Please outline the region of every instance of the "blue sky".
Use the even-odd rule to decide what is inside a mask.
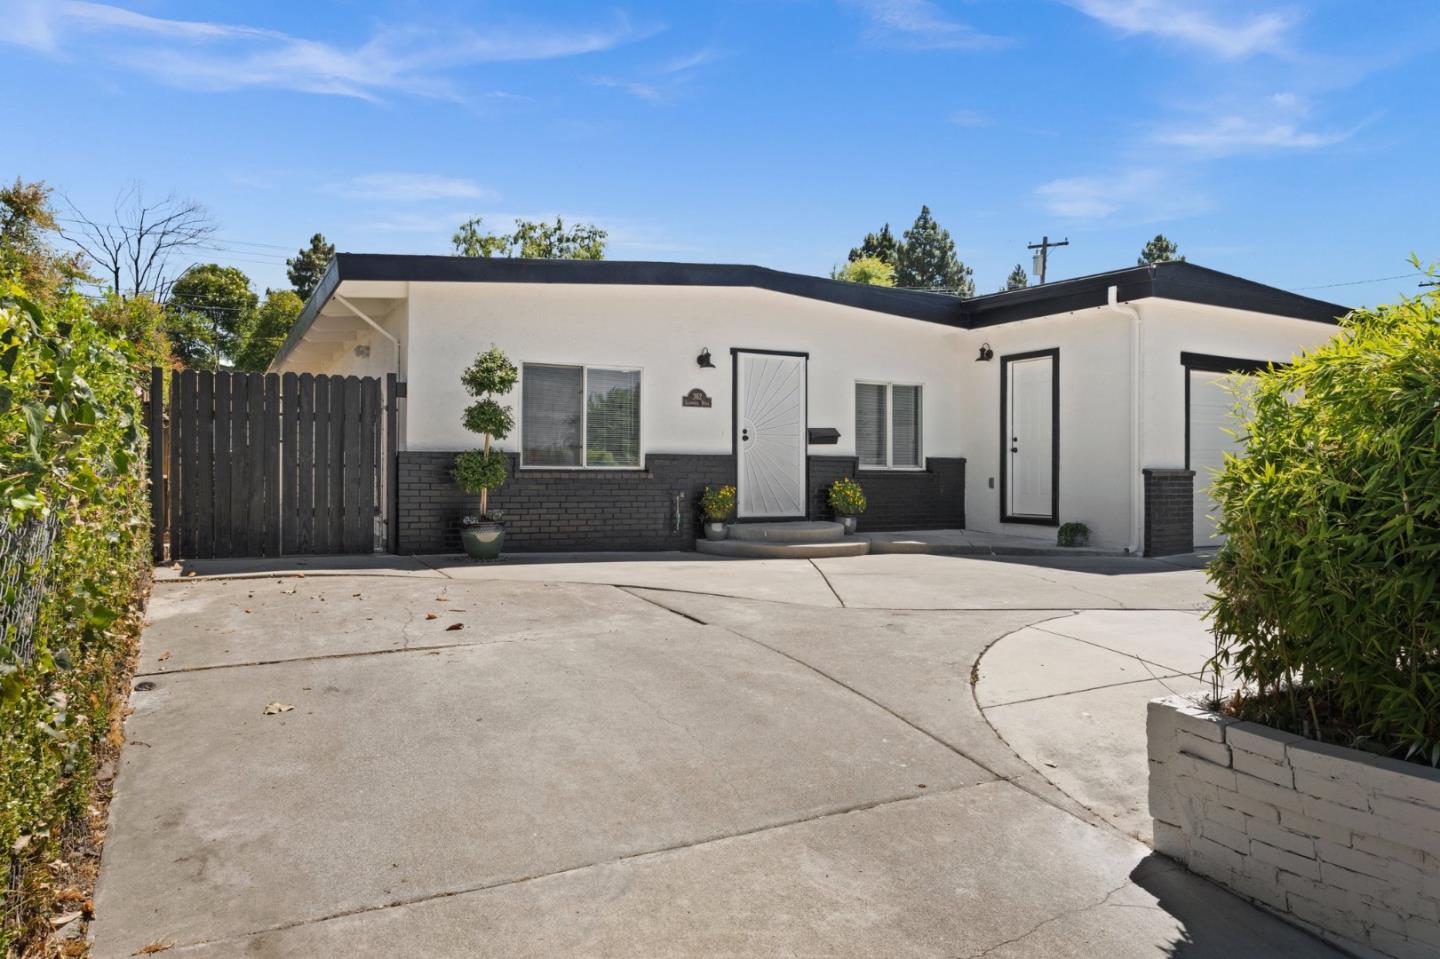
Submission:
[[[865,233],[888,221],[899,233],[926,202],[952,234],[982,293],[994,290],[1042,233],[1072,240],[1052,257],[1051,279],[1131,265],[1146,239],[1163,230],[1195,262],[1348,304],[1375,303],[1415,289],[1415,277],[1356,283],[1410,272],[1405,257],[1440,258],[1436,119],[1440,4],[1417,2],[1158,0],[716,0],[704,3],[462,3],[451,0],[342,0],[244,4],[166,0],[0,0],[0,85],[10,92],[0,175],[46,180],[94,217],[104,217],[117,191],[137,180],[152,197],[174,191],[206,203],[220,225],[218,248],[200,255],[247,269],[258,287],[285,285],[283,259],[318,229],[345,251],[444,253],[457,223],[474,214],[503,229],[517,215],[589,219],[611,231],[611,257],[748,263],[825,274]]]

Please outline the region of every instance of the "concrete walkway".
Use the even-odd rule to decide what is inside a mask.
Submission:
[[[1031,690],[999,656],[1032,627],[1115,609],[1106,615],[1188,617],[1201,606],[1201,573],[1182,564],[1099,558],[1030,563],[885,554],[834,561],[716,562],[683,557],[479,566],[437,559],[365,569],[316,563],[290,574],[220,567],[173,570],[154,592],[97,896],[94,956],[109,959],[163,944],[176,956],[1205,956],[1332,954],[1316,941],[1182,870],[1110,825],[1091,798],[1026,762],[986,721]],[[1116,720],[1143,741],[1143,714]],[[1185,675],[1190,664],[1157,652],[1154,660]]]

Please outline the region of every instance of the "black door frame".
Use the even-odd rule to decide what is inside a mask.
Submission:
[[[736,514],[733,521],[738,523],[755,522],[780,522],[809,519],[810,466],[808,452],[808,368],[809,352],[736,347],[730,349],[732,364],[732,456],[736,481]],[[804,464],[803,512],[795,516],[783,517],[740,517],[739,512],[739,486],[742,480],[739,470],[738,454],[739,434],[738,355],[742,353],[780,356],[801,357],[804,361],[803,372],[805,380],[802,434],[802,457]]]
[[[1052,526],[1059,526],[1060,453],[1060,348],[1049,348],[1000,356],[1000,363],[1000,522],[1007,523]],[[1009,383],[1009,363],[1035,358],[1049,357],[1052,362],[1052,418],[1051,509],[1049,517],[1033,516],[1015,516],[1010,513],[1008,481],[1008,458],[1011,444],[1007,438],[1010,434],[1008,393]]]

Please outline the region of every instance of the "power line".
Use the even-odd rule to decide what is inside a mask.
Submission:
[[[136,232],[134,228],[121,224],[102,222],[94,222],[77,218],[57,216],[55,221],[87,226],[105,227],[119,230],[126,234]],[[292,248],[284,245],[223,238],[217,238],[217,241],[232,245],[256,247],[284,251],[288,251]]]
[[[1361,285],[1372,283],[1389,281],[1425,275],[1422,271],[1413,271],[1404,274],[1360,280],[1348,281],[1334,283],[1293,288],[1297,292],[1307,290],[1325,289]]]

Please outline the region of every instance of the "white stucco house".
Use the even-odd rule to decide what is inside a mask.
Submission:
[[[737,483],[740,521],[827,517],[823,490],[839,475],[855,475],[869,496],[866,529],[969,528],[1053,540],[1056,525],[1082,520],[1098,545],[1156,554],[1186,551],[1211,541],[1207,476],[1233,441],[1222,429],[1231,400],[1219,385],[1227,373],[1246,373],[1328,340],[1345,308],[1183,262],[1136,267],[963,300],[948,295],[865,286],[748,266],[609,261],[547,261],[338,253],[271,367],[272,371],[381,376],[394,373],[403,387],[397,415],[398,476],[392,491],[402,553],[454,549],[459,516],[472,507],[449,478],[454,453],[476,442],[461,426],[461,371],[479,352],[497,344],[522,371],[512,397],[517,429],[500,447],[513,456],[512,475],[493,502],[505,512],[516,549],[689,548],[695,533],[695,501],[704,484]]]

